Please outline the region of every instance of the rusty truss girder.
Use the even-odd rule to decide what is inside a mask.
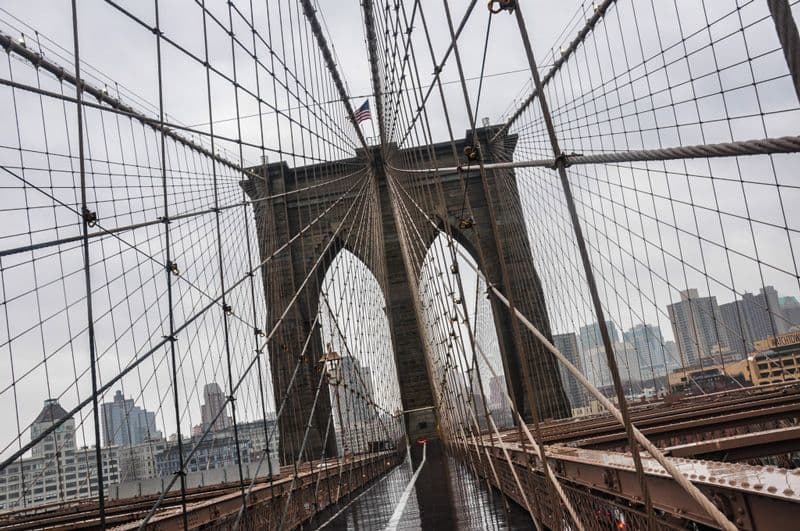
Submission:
[[[798,420],[798,384],[789,384],[760,388],[748,388],[686,399],[674,403],[660,402],[631,407],[632,421],[669,456],[670,461],[740,529],[791,529],[795,526],[800,498],[800,472],[773,464],[800,447]],[[632,456],[625,446],[625,433],[607,414],[591,418],[547,423],[541,426],[548,461],[565,490],[586,529],[608,529],[619,524],[635,529],[647,528],[646,511]],[[480,475],[519,504],[525,503],[503,452],[508,453],[528,500],[538,500],[532,510],[547,527],[561,528],[568,519],[551,499],[553,495],[536,452],[517,429],[501,432],[500,437],[487,434],[465,450],[456,450],[476,464]],[[660,529],[683,529],[691,525],[716,527],[714,522],[656,460],[645,453],[641,457],[644,474]],[[695,442],[669,445],[677,438],[689,438]]]
[[[800,385],[795,383],[771,386],[746,388],[739,390],[686,398],[672,402],[662,401],[631,406],[632,420],[638,428],[660,447],[670,446],[667,442],[674,438],[703,435],[705,437],[734,428],[774,424],[785,421],[795,424],[800,416]],[[607,414],[563,422],[551,423],[542,427],[543,443],[570,443],[583,447],[597,449],[624,449],[626,444],[621,426]]]
[[[281,475],[272,481],[263,479],[256,483],[248,499],[248,506],[241,514],[240,529],[291,529],[299,526],[327,507],[349,500],[351,494],[389,471],[401,461],[401,455],[396,452],[383,452],[337,460],[307,462],[301,466],[294,481],[292,466],[283,467]],[[0,528],[10,530],[54,528],[63,529],[101,529],[97,498],[84,501],[46,506],[4,513],[0,519]],[[190,529],[233,528],[242,506],[238,481],[226,484],[187,489],[187,521]],[[106,502],[106,527],[121,530],[138,530],[142,520],[158,496],[154,495]],[[180,492],[175,490],[166,495],[159,511],[154,515],[146,526],[147,530],[163,530],[184,529]],[[289,500],[282,526],[280,523],[283,507]]]

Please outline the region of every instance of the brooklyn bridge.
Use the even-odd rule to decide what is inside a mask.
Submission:
[[[491,0],[82,0],[8,0],[0,9],[0,333],[0,529],[660,529],[791,530],[800,517],[800,0]]]

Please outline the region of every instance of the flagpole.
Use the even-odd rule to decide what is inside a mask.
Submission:
[[[367,104],[369,108],[370,123],[372,134],[372,138],[374,139],[376,135],[375,134],[375,129],[372,112],[371,106],[369,104],[369,97],[367,100]]]
[[[354,117],[357,127],[361,130],[360,124],[363,119],[359,118],[365,110],[368,114],[372,133],[372,137],[375,137],[375,128],[370,107],[369,106],[369,99],[367,99],[363,105],[359,108]],[[363,108],[366,107],[366,109]]]

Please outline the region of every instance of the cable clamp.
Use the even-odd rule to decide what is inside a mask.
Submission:
[[[174,335],[163,335],[162,338],[167,340],[171,342],[177,342],[178,338]]]
[[[232,307],[226,303],[223,303],[222,308],[225,314],[227,315],[231,315],[232,313]]]
[[[262,337],[266,334],[260,328],[254,327],[254,333],[256,337]]]
[[[491,14],[495,14],[499,13],[505,10],[511,13],[514,9],[516,5],[515,0],[488,0],[488,8]]]
[[[556,170],[562,167],[567,167],[567,161],[566,154],[562,152],[554,159],[553,163],[550,167],[550,169]]]
[[[474,222],[473,218],[469,217],[470,218],[460,218],[459,223],[459,228],[462,230],[467,230],[473,228],[474,224]]]
[[[175,471],[174,474],[176,476],[186,476],[186,472],[182,469]]]
[[[166,267],[167,270],[176,276],[180,274],[179,269],[177,263],[172,261],[168,261]]]
[[[569,154],[562,152],[559,156],[555,158],[553,163],[550,167],[550,169],[559,169],[559,167],[567,168],[573,164],[569,158],[582,156],[580,154],[573,152]]]
[[[475,161],[479,160],[480,154],[479,149],[474,146],[469,145],[465,146],[463,151],[466,158],[470,161]]]
[[[228,401],[232,403],[236,401],[237,400],[235,396],[234,395],[230,395],[226,397]]]
[[[82,215],[83,219],[89,227],[95,227],[97,223],[98,219],[97,212],[91,211],[87,208],[83,206]]]

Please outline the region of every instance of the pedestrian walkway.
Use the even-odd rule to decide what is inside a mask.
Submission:
[[[316,524],[318,528],[335,531],[356,530],[445,530],[449,529],[468,530],[512,530],[531,529],[533,524],[523,509],[511,502],[506,503],[497,491],[488,489],[485,482],[480,482],[464,466],[444,454],[438,443],[419,445],[412,449],[412,456],[390,473],[338,509],[339,512],[320,519]]]

